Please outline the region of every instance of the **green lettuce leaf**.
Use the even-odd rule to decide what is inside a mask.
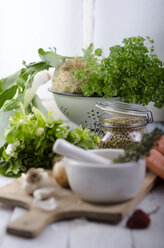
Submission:
[[[65,139],[74,144],[85,149],[92,149],[97,148],[97,144],[99,140],[98,136],[86,128],[84,129],[80,126],[75,129],[71,130],[68,125],[63,124],[62,120],[58,120],[54,121],[52,118],[52,113],[50,110],[46,118],[37,108],[33,107],[31,112],[27,115],[21,103],[21,111],[14,111],[13,117],[10,117],[9,127],[6,129],[5,136],[5,143],[0,149],[0,173],[7,176],[19,176],[23,172],[27,170],[32,167],[41,167],[49,169],[52,167],[52,161],[55,155],[52,150],[52,147],[57,138],[61,138]],[[10,147],[10,153],[8,151]]]

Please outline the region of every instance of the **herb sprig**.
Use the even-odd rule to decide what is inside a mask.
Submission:
[[[125,154],[120,156],[114,160],[114,163],[120,163],[134,161],[138,161],[141,157],[150,155],[149,154],[149,152],[154,145],[156,145],[157,142],[164,133],[161,129],[156,128],[152,133],[148,134],[144,134],[142,139],[141,143],[139,143],[137,142],[131,145],[126,149],[125,150]]]

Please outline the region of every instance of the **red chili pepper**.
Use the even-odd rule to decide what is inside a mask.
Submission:
[[[137,210],[136,210],[128,220],[126,224],[127,227],[131,229],[142,229],[146,228],[150,225],[151,219],[150,221],[149,215],[140,209],[139,209]]]

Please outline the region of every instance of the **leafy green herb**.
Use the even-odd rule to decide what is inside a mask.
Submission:
[[[51,168],[52,164],[52,160],[55,154],[52,151],[52,147],[57,138],[61,138],[65,139],[74,144],[85,149],[92,149],[97,148],[96,144],[100,141],[96,134],[90,132],[90,130],[86,128],[84,129],[80,126],[73,130],[70,130],[69,126],[63,124],[61,120],[53,121],[51,117],[51,111],[46,119],[42,114],[37,108],[33,107],[30,114],[26,115],[22,104],[21,106],[22,112],[15,111],[13,117],[10,117],[10,125],[6,132],[5,137],[6,143],[1,147],[0,152],[0,173],[9,176],[19,176],[23,171],[27,171],[31,167],[38,167]],[[8,152],[8,148],[12,148],[10,152]]]
[[[73,57],[62,56],[57,54],[56,53],[56,48],[50,49],[50,51],[44,51],[41,47],[38,51],[38,53],[41,59],[45,62],[50,66],[55,68],[59,66],[61,63],[65,62],[66,59],[72,59]]]
[[[67,57],[61,56],[56,54],[56,50],[54,49],[47,52],[40,48],[38,51],[40,57],[42,61],[34,63],[26,64],[23,60],[23,65],[24,67],[14,74],[0,80],[0,121],[1,119],[0,126],[0,148],[4,144],[5,140],[2,138],[4,134],[4,130],[9,124],[9,116],[13,114],[13,110],[19,108],[21,102],[23,103],[27,111],[29,112],[31,106],[37,106],[44,114],[47,112],[41,103],[39,98],[35,95],[36,93],[36,87],[33,87],[34,76],[40,71],[47,70],[51,67],[55,67],[67,59],[72,57]],[[28,93],[28,98],[27,95],[27,91]]]
[[[79,80],[81,81],[81,89],[84,95],[87,96],[93,96],[94,94],[98,95],[102,95],[102,90],[103,80],[101,71],[102,64],[101,66],[102,56],[102,50],[100,49],[99,48],[94,51],[93,50],[93,44],[92,44],[85,50],[83,49],[84,54],[83,58],[86,63],[86,68],[78,71],[73,71],[74,76]]]
[[[12,109],[15,109],[19,107],[19,101],[23,102],[24,100],[24,95],[26,90],[32,86],[32,83],[35,75],[40,71],[45,70],[47,70],[51,67],[44,62],[32,63],[28,65],[27,66],[24,61],[24,64],[25,68],[23,68],[18,72],[6,78],[0,80],[0,82],[2,86],[2,91],[0,95],[0,108],[4,107],[3,108],[4,111],[8,111]]]
[[[154,52],[154,41],[149,38],[145,39],[141,36],[126,38],[122,41],[123,45],[116,45],[110,48],[109,47],[110,52],[108,57],[103,58],[103,54],[101,49],[93,50],[93,45],[90,45],[88,49],[84,50],[84,60],[86,63],[86,69],[73,73],[81,82],[81,88],[84,95],[87,96],[98,95],[106,97],[112,97],[116,96],[130,103],[141,103],[145,105],[152,101],[154,102],[156,107],[162,107],[164,104],[164,63],[158,59],[157,55]]]
[[[146,156],[148,155],[150,150],[156,143],[164,133],[160,129],[156,128],[152,133],[148,134],[144,134],[142,139],[141,143],[135,142],[137,143],[132,144],[126,149],[125,150],[125,154],[120,156],[114,160],[114,163],[120,163],[134,161],[138,161],[141,157]]]
[[[32,87],[33,80],[35,75],[39,72],[45,70],[49,70],[49,68],[53,67],[55,68],[65,61],[66,59],[70,59],[73,57],[66,57],[56,54],[56,50],[54,49],[49,50],[51,51],[44,51],[41,47],[38,51],[38,53],[42,61],[32,63],[28,64],[27,65],[25,61],[23,61],[23,65],[24,67],[14,74],[6,78],[1,79],[0,82],[0,110],[2,107],[4,111],[8,111],[12,109],[15,109],[19,107],[19,102],[24,102],[24,98],[26,90]]]
[[[20,102],[24,103],[25,99],[25,94],[28,89],[32,87],[32,85],[34,77],[37,73],[38,72],[43,70],[47,70],[50,66],[45,63],[46,62],[33,63],[26,65],[24,61],[24,68],[12,75],[6,78],[1,79],[0,82],[1,89],[0,94],[0,121],[1,119],[0,126],[0,148],[5,142],[5,141],[3,137],[5,128],[9,126],[9,116],[13,114],[13,110],[19,108],[19,106]],[[30,111],[29,106],[34,104],[26,98],[26,103],[27,107],[26,110]],[[35,94],[36,92],[35,91],[33,96],[35,99]]]

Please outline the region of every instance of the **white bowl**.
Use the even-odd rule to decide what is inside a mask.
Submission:
[[[56,92],[50,89],[48,90],[53,93],[53,96],[56,103],[61,112],[71,121],[77,124],[77,125],[81,125],[84,127],[88,127],[92,129],[96,128],[94,123],[98,123],[99,121],[99,117],[104,111],[100,109],[95,106],[97,101],[101,101],[103,98],[103,101],[109,101],[110,98],[94,97],[86,97],[83,95],[73,94],[69,94]]]
[[[139,191],[143,183],[145,175],[145,163],[143,159],[136,162],[120,163],[116,164],[112,164],[108,166],[101,164],[83,162],[74,160],[65,156],[64,161],[69,183],[72,190],[83,199],[90,202],[105,203],[114,202],[118,202],[122,201],[127,200],[135,196]],[[115,158],[120,154],[123,154],[123,150],[113,149],[107,149],[103,150],[99,149],[90,151],[102,156],[113,160]]]

